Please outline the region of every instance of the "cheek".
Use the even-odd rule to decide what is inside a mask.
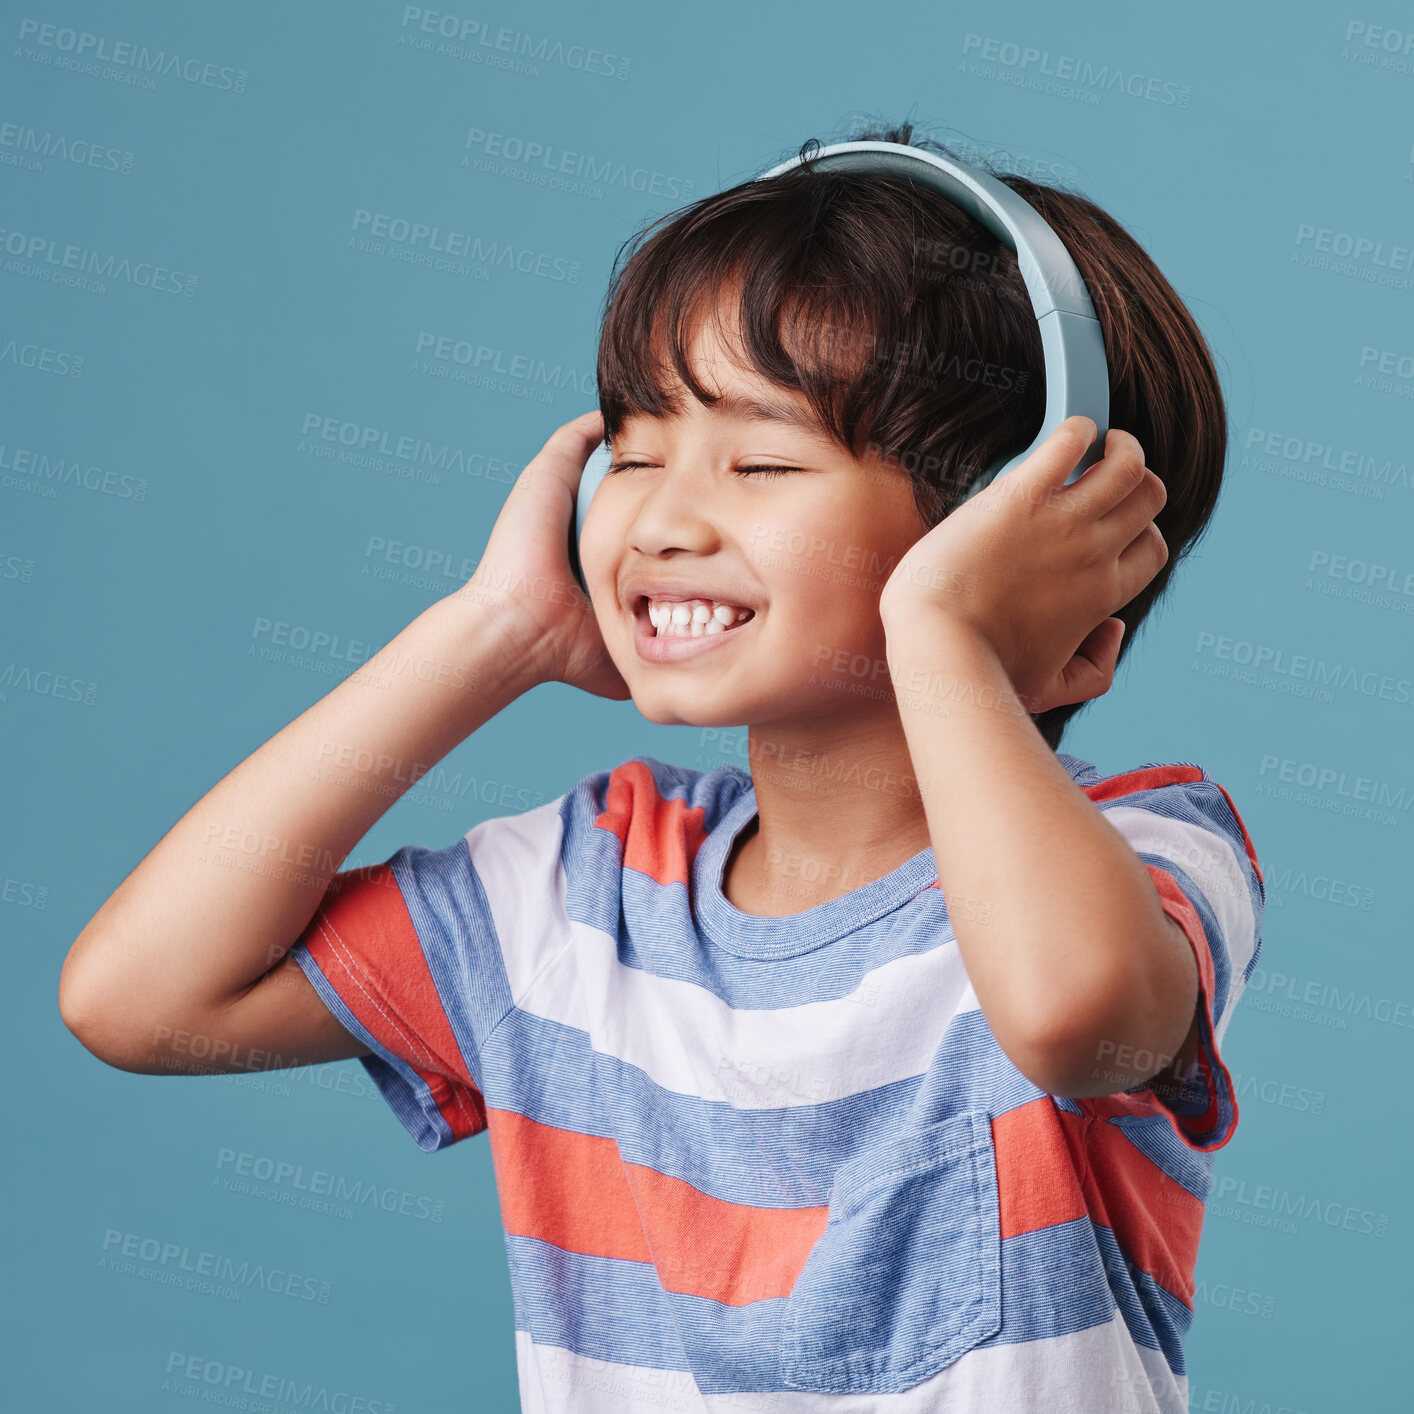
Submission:
[[[600,505],[600,497],[596,496],[578,543],[580,562],[592,596],[596,602],[603,596],[614,597],[616,569],[623,549],[625,532],[622,524],[617,524],[608,507]]]
[[[809,579],[803,587],[795,587],[788,602],[782,594],[772,599],[770,615],[771,653],[774,661],[797,675],[801,669],[837,668],[842,664],[861,664],[884,658],[885,633],[877,608],[877,596],[847,582],[857,573],[837,566],[836,577]]]

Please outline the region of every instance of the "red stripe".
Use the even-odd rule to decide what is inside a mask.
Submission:
[[[615,1140],[547,1126],[510,1110],[489,1109],[491,1145],[504,1227],[509,1234],[536,1238],[575,1253],[653,1263],[664,1289],[738,1306],[762,1299],[787,1296],[827,1221],[828,1207],[783,1209],[737,1204],[713,1198],[684,1181],[623,1160]]]
[[[311,956],[357,1020],[383,1047],[404,1061],[427,1084],[438,1109],[457,1140],[477,1134],[487,1128],[484,1099],[472,1079],[446,1015],[404,899],[387,862],[338,873],[302,938]]]
[[[1120,1126],[1059,1112],[1075,1125],[1085,1124],[1084,1145],[1088,1158],[1081,1177],[1092,1219],[1111,1228],[1126,1258],[1191,1309],[1196,1288],[1195,1270],[1205,1209],[1202,1200],[1164,1172],[1128,1138]]]
[[[1093,784],[1080,787],[1094,802],[1107,801],[1144,791],[1158,789],[1175,784],[1189,784],[1201,782],[1204,778],[1202,770],[1197,766],[1185,764],[1149,766],[1111,776]]]
[[[996,1159],[1002,1240],[1070,1221],[1087,1214],[1086,1198],[1076,1176],[1084,1170],[1085,1156],[1074,1132],[1055,1118],[1075,1120],[1077,1133],[1084,1127],[1080,1117],[1062,1113],[1048,1095],[1016,1107],[991,1120]]]
[[[529,1237],[580,1254],[653,1264],[664,1289],[736,1306],[788,1295],[827,1223],[829,1207],[767,1208],[715,1199],[685,1181],[624,1160],[614,1140],[546,1125],[508,1109],[487,1110],[503,1224],[508,1234]],[[1111,1228],[1130,1262],[1191,1306],[1203,1204],[1139,1151],[1119,1129],[1064,1112],[1045,1096],[993,1120],[1002,1240],[1087,1216]]]
[[[1200,1024],[1199,1068],[1210,1100],[1202,1115],[1179,1117],[1148,1090],[1084,1098],[1077,1101],[1086,1112],[1098,1118],[1119,1115],[1151,1116],[1158,1112],[1166,1116],[1172,1128],[1189,1148],[1202,1152],[1212,1152],[1224,1146],[1235,1133],[1240,1111],[1229,1071],[1215,1047],[1212,1006],[1214,983],[1213,963],[1206,935],[1196,911],[1168,871],[1146,864],[1166,914],[1178,922],[1196,957],[1204,1018]],[[1205,1142],[1199,1142],[1195,1136],[1212,1130],[1219,1122],[1217,1076],[1224,1078],[1232,1107],[1227,1126]]]
[[[1003,1240],[1088,1215],[1094,1222],[1110,1227],[1127,1259],[1191,1308],[1195,1287],[1194,1277],[1204,1210],[1203,1202],[1140,1151],[1119,1127],[1061,1109],[1049,1095],[1021,1105],[993,1120]]]
[[[607,786],[604,809],[594,824],[617,835],[623,847],[623,867],[644,874],[661,884],[680,883],[687,887],[696,853],[707,836],[703,807],[690,807],[680,798],[663,799],[651,770],[643,761],[629,761],[611,771]]]

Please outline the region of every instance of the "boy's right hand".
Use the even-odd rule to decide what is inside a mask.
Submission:
[[[580,479],[589,456],[604,439],[602,414],[596,409],[558,427],[516,480],[498,517],[478,566],[466,584],[448,598],[490,605],[500,615],[537,681],[562,681],[607,698],[626,701],[632,693],[607,652],[592,606],[572,573],[567,550]]]

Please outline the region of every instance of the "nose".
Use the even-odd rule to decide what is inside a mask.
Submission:
[[[695,555],[709,555],[721,545],[721,532],[714,510],[717,489],[706,465],[689,466],[683,457],[664,467],[620,474],[645,478],[643,488],[633,510],[627,537],[628,548],[646,557],[657,557],[677,551]]]

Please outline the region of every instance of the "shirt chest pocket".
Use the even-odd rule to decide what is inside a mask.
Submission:
[[[940,1371],[1001,1328],[1000,1232],[997,1181],[990,1118],[985,1112],[969,1110],[858,1154],[837,1169],[830,1193],[827,1224],[785,1301],[780,1346],[783,1380],[790,1388],[841,1393],[888,1393],[906,1390]]]

